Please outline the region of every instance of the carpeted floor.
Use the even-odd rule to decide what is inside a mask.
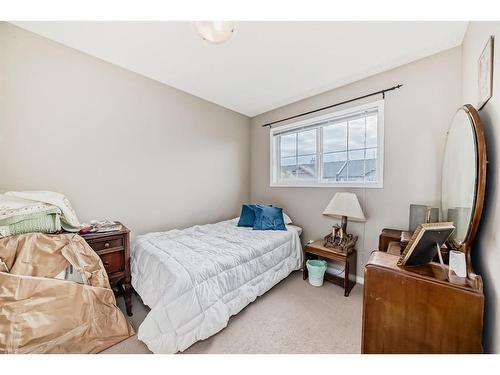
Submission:
[[[349,297],[344,297],[342,288],[327,282],[321,287],[310,286],[308,282],[302,280],[301,272],[295,272],[231,319],[226,328],[210,338],[196,343],[183,353],[209,353],[214,354],[233,353],[237,354],[254,353],[360,353],[362,309],[362,285],[358,284],[353,288]],[[106,354],[115,353],[150,353],[145,344],[139,341],[136,335],[102,352]],[[134,295],[134,315],[130,319],[136,331],[148,311]],[[119,297],[118,302],[120,309],[124,310],[123,299]]]

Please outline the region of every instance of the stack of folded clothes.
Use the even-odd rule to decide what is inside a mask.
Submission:
[[[42,233],[55,233],[64,230],[70,232],[78,232],[82,227],[68,199],[63,195],[59,193],[47,191],[29,191],[17,192],[11,191],[0,195],[0,238],[18,234],[31,233],[37,232]]]

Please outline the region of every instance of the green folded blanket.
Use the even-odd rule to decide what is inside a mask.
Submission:
[[[44,213],[37,213],[39,214],[28,215],[21,220],[9,224],[7,223],[0,223],[0,237],[34,232],[49,233],[54,233],[61,230],[61,222],[59,213],[52,213],[48,214]]]

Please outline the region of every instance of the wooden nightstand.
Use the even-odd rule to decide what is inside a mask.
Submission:
[[[122,230],[106,233],[99,233],[82,236],[94,251],[98,254],[102,261],[108,276],[110,284],[113,289],[118,289],[124,297],[126,306],[127,314],[132,317],[132,291],[131,282],[130,259],[130,246],[129,231],[124,225]]]
[[[303,270],[303,279],[306,280],[308,276],[308,270],[307,272],[306,262],[308,259],[321,258],[342,262],[344,265],[344,277],[341,277],[325,273],[325,280],[326,280],[341,286],[344,288],[344,295],[347,297],[355,284],[356,284],[356,250],[353,250],[349,253],[344,253],[338,252],[324,246],[323,245],[323,240],[319,240],[306,245],[303,250],[304,251]],[[350,280],[349,275],[353,275],[353,280]]]

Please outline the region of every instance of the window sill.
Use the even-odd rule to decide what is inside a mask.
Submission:
[[[383,189],[383,183],[364,184],[362,183],[347,183],[343,184],[335,183],[297,183],[293,184],[277,183],[271,183],[270,186],[272,188],[276,187],[283,188],[283,187],[290,188],[356,188],[379,189]]]

